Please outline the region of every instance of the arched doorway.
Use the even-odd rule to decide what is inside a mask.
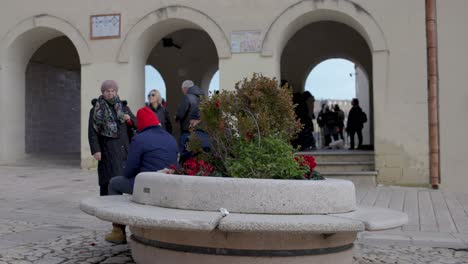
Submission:
[[[346,24],[330,21],[320,21],[311,23],[297,30],[287,42],[281,55],[281,79],[287,81],[293,88],[294,92],[302,92],[308,89],[306,83],[311,72],[323,62],[333,58],[343,58],[359,66],[362,72],[365,72],[367,82],[365,88],[363,82],[359,82],[360,87],[359,93],[353,92],[356,96],[361,97],[362,104],[367,107],[366,112],[371,121],[373,117],[372,98],[372,79],[367,79],[367,76],[372,76],[372,55],[369,47],[365,39],[355,30]],[[373,145],[373,126],[372,121],[367,123],[368,132],[367,141],[363,144]],[[314,109],[314,113],[320,111],[320,102]],[[352,69],[348,74],[356,76],[356,70]],[[331,74],[340,68],[331,69],[327,70]],[[323,99],[337,99],[340,97],[338,93],[334,98],[320,98]],[[342,99],[350,100],[353,98],[343,98]],[[342,102],[344,107],[347,104]],[[335,68],[339,65],[335,63]],[[354,84],[356,86],[356,80]]]
[[[72,42],[67,37],[63,36],[49,40],[45,43],[33,54],[26,67],[25,78],[26,83],[25,90],[25,152],[39,159],[49,159],[54,162],[61,161],[74,162],[75,166],[79,166],[80,154],[80,143],[81,75],[80,71],[81,67],[77,51]]]
[[[81,64],[89,63],[91,56],[86,42],[79,32],[66,21],[52,16],[44,15],[27,19],[10,30],[0,44],[0,80],[2,89],[0,91],[0,104],[1,112],[7,115],[7,125],[0,127],[0,162],[9,164],[24,160],[28,153],[40,158],[42,165],[54,165],[60,163],[70,164],[64,153],[73,153],[70,160],[74,166],[78,166],[80,149],[76,150],[76,144],[80,144],[80,131],[76,134],[65,132],[68,122],[67,117],[59,116],[69,114],[74,126],[81,127],[81,118],[74,115],[81,112],[81,108],[66,106],[67,99],[60,102],[41,102],[39,98],[36,105],[29,100],[30,96],[46,97],[56,99],[55,93],[63,95],[66,90],[76,97],[71,99],[81,104],[80,77]],[[44,141],[48,138],[54,139],[51,145],[58,145],[57,141],[70,143],[60,151],[52,146],[45,146]],[[52,130],[40,132],[46,125],[58,131],[62,130],[65,133],[53,134]],[[38,68],[42,70],[44,74],[37,74]],[[54,153],[51,161],[47,156]],[[38,142],[32,143],[36,138]]]
[[[331,107],[337,105],[345,114],[345,124],[346,126],[347,116],[351,107],[351,99],[358,98],[362,109],[368,115],[371,111],[370,105],[369,84],[367,74],[361,66],[347,59],[339,59],[335,58],[322,61],[311,70],[306,79],[304,90],[310,92],[315,98],[315,103],[314,110],[317,117],[323,103],[327,103]],[[364,124],[363,133],[363,145],[371,145],[370,121]],[[343,133],[346,147],[348,147],[349,139],[345,130]],[[315,127],[318,127],[316,120],[314,120]],[[319,134],[316,139],[320,140]],[[319,132],[316,129],[316,134]]]
[[[183,81],[189,79],[208,93],[208,87],[211,76],[219,69],[219,58],[225,58],[230,56],[230,48],[226,36],[217,23],[205,14],[192,8],[181,6],[169,6],[149,13],[130,29],[119,50],[118,61],[124,63],[128,63],[130,76],[128,85],[133,88],[123,96],[129,99],[130,106],[136,109],[143,104],[145,72],[144,67],[149,64],[158,70],[165,82],[166,87],[167,107],[171,117],[174,117],[177,107],[183,95],[181,85]],[[174,136],[178,137],[178,125],[174,125],[175,131]]]
[[[166,84],[167,108],[172,115],[175,114],[177,107],[183,96],[181,88],[182,82],[187,79],[191,80],[198,86],[207,92],[209,83],[204,80],[205,76],[211,72],[213,68],[217,70],[219,60],[214,43],[206,32],[196,29],[183,29],[164,36],[154,47],[148,56],[147,65],[150,65],[158,69]]]

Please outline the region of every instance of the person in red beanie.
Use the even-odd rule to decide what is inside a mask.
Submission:
[[[158,171],[167,168],[174,164],[177,164],[178,152],[178,146],[173,136],[160,126],[160,123],[157,117],[149,107],[144,107],[138,110],[137,114],[138,134],[134,136],[130,145],[123,176],[118,176],[111,179],[109,186],[109,195],[120,195],[124,193],[132,194],[135,178],[141,172],[145,172]],[[126,243],[125,226],[115,235],[121,238],[120,243]]]

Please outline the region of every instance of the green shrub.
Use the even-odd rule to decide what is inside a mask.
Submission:
[[[304,179],[303,175],[307,173],[307,168],[300,165],[294,158],[294,150],[292,146],[283,140],[271,137],[261,139],[260,145],[258,140],[254,140],[241,142],[235,147],[234,153],[234,158],[228,158],[226,162],[226,166],[228,174],[233,177],[246,178],[261,178],[284,179]]]

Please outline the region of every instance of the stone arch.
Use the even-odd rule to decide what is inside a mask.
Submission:
[[[216,47],[219,58],[229,58],[231,55],[229,42],[224,32],[216,22],[206,14],[193,8],[184,6],[168,6],[154,11],[148,14],[138,21],[127,33],[119,49],[117,61],[122,63],[129,62],[134,53],[135,44],[142,41],[145,49],[143,52],[147,55],[157,42],[164,36],[170,33],[186,28],[199,29],[205,31],[210,36]],[[145,32],[159,30],[157,35],[162,37],[159,38],[145,39]]]
[[[83,65],[90,64],[92,56],[89,46],[87,42],[79,30],[74,27],[70,22],[58,17],[46,14],[40,14],[23,20],[10,29],[1,41],[0,48],[0,64],[5,59],[10,47],[21,37],[30,32],[29,36],[34,43],[30,43],[33,45],[29,49],[32,55],[37,48],[47,41],[58,36],[64,35],[71,40],[78,52],[80,59],[80,63]],[[41,30],[40,34],[34,34],[33,30]]]
[[[25,156],[25,133],[26,129],[25,122],[26,70],[28,63],[35,52],[44,44],[50,40],[63,36],[67,37],[77,51],[79,59],[81,65],[90,64],[92,56],[88,44],[82,35],[72,24],[61,18],[45,14],[41,14],[23,20],[10,29],[7,33],[0,41],[0,111],[3,113],[8,113],[9,126],[5,126],[0,129],[0,145],[2,145],[2,149],[0,149],[0,162],[12,162]]]
[[[276,17],[267,30],[262,45],[262,56],[275,56],[280,55],[288,40],[299,30],[305,26],[314,22],[323,21],[332,21],[341,23],[349,26],[361,34],[366,41],[373,52],[384,51],[388,50],[386,41],[383,32],[370,13],[359,5],[349,0],[302,0],[286,9]]]

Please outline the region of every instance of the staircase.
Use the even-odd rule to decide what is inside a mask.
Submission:
[[[319,151],[303,152],[299,152],[295,155],[310,155],[314,156],[317,164],[316,170],[323,176],[326,178],[332,178],[351,180],[357,188],[375,187],[376,183],[377,171],[375,171],[374,156],[374,151],[346,150],[317,150]]]

